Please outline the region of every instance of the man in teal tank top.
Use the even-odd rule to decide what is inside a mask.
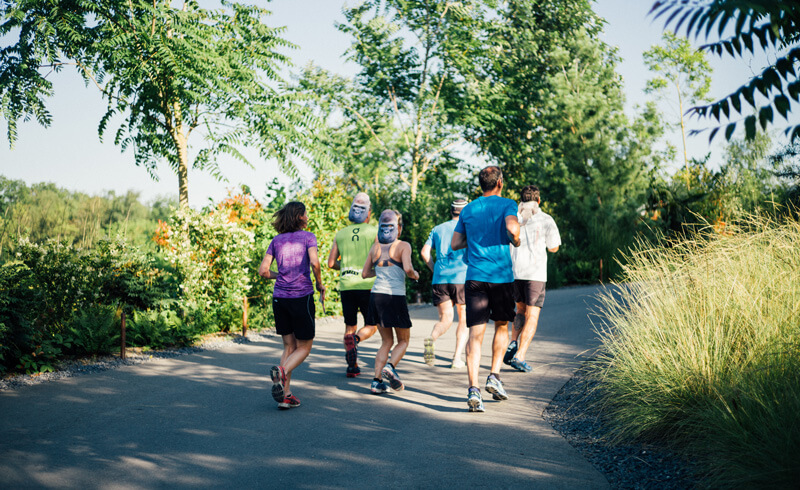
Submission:
[[[328,267],[340,271],[340,283],[339,287],[345,325],[344,345],[347,364],[346,376],[351,377],[359,376],[360,372],[357,361],[357,344],[373,335],[377,329],[377,325],[367,325],[366,321],[371,289],[375,278],[363,279],[361,275],[362,270],[377,235],[377,226],[369,224],[370,212],[370,200],[368,195],[364,192],[356,194],[350,209],[349,218],[352,224],[337,232],[328,259]],[[360,311],[366,325],[356,332],[358,311]]]

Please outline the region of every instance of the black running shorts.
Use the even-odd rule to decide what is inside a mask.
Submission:
[[[513,321],[515,316],[514,283],[492,283],[467,280],[465,286],[466,314],[467,327],[488,323],[489,320],[496,321]]]
[[[432,301],[434,306],[436,306],[447,301],[451,301],[454,304],[461,305],[465,304],[465,299],[464,284],[434,284],[432,287]]]
[[[405,295],[392,295],[380,293],[371,293],[370,298],[370,305],[367,317],[370,325],[378,325],[385,328],[410,328],[412,325],[409,314]]]
[[[515,280],[514,284],[515,294],[515,301],[518,303],[523,303],[529,306],[543,307],[545,296],[545,287],[546,283],[541,281],[523,280]]]
[[[288,335],[293,333],[298,340],[312,340],[315,336],[315,310],[314,295],[311,294],[306,296],[298,298],[273,298],[273,309],[276,331],[280,335]]]
[[[357,314],[360,311],[365,321],[365,325],[373,325],[366,321],[370,300],[370,290],[345,290],[340,292],[340,294],[345,326],[355,326],[358,322]]]

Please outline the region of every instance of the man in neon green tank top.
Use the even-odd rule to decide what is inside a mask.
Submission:
[[[356,377],[361,373],[357,363],[357,344],[373,335],[377,329],[377,325],[365,325],[356,333],[358,312],[361,311],[362,316],[366,321],[371,289],[375,278],[363,279],[361,273],[371,247],[377,236],[377,226],[369,224],[370,212],[370,200],[368,195],[362,192],[356,195],[350,208],[349,219],[353,224],[344,228],[337,233],[328,259],[328,267],[340,271],[340,293],[345,325],[344,345],[347,364],[346,377]]]

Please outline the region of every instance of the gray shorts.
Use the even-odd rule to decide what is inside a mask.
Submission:
[[[525,280],[514,280],[514,295],[516,303],[523,303],[529,306],[543,307],[545,296],[545,282]]]

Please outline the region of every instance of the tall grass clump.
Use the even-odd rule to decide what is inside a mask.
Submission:
[[[707,484],[713,487],[800,487],[800,223],[793,221],[780,224],[753,217],[743,225],[725,234],[698,234],[656,247],[640,244],[624,266],[624,285],[602,298],[602,313],[607,321],[598,329],[602,342],[601,352],[593,366],[593,375],[598,381],[598,398],[615,434],[622,439],[656,440],[669,445],[698,463]]]

